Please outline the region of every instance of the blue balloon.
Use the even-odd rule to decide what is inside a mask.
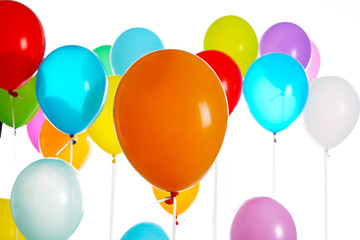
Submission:
[[[116,75],[124,75],[125,71],[137,60],[143,56],[149,53],[157,50],[164,49],[163,44],[160,39],[156,34],[149,30],[144,28],[131,28],[122,33],[116,40],[112,47],[110,56],[111,58],[111,63],[113,70]]]
[[[302,112],[307,100],[309,87],[308,84],[307,76],[301,64],[293,58],[283,53],[271,53],[258,58],[250,67],[247,72],[244,79],[243,89],[244,95],[250,111],[259,124],[267,130],[273,133],[279,132],[287,128]]]
[[[131,228],[122,236],[121,240],[169,240],[169,238],[162,228],[158,225],[157,224],[144,222],[136,225]]]
[[[108,83],[106,70],[101,61],[94,52],[80,46],[69,45],[58,48],[49,54],[42,62],[39,69],[36,81],[36,95],[40,106],[48,120],[58,129],[63,132],[72,135],[83,132],[94,122],[101,111],[105,103],[108,91]]]
[[[83,205],[82,196],[78,172],[69,164],[63,160],[52,158],[47,158],[33,162],[22,171],[17,178],[13,186],[10,203],[13,218],[17,226],[26,239],[47,240],[62,240],[69,239],[80,223],[83,215]]]

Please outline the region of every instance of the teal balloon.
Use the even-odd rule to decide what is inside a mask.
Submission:
[[[116,75],[124,75],[125,71],[137,60],[143,56],[149,53],[157,50],[164,49],[163,43],[157,35],[151,31],[147,29],[143,28],[131,28],[122,33],[116,40],[112,47],[110,56],[111,60],[112,69]]]
[[[279,132],[287,128],[302,112],[307,100],[309,87],[306,73],[301,64],[293,58],[285,54],[279,53],[271,53],[258,58],[250,67],[247,72],[244,79],[243,88],[244,95],[250,111],[253,116],[260,125],[267,130],[273,133]]]
[[[26,239],[31,240],[62,240],[69,239],[80,223],[83,215],[83,202],[78,172],[69,164],[63,160],[52,158],[45,158],[32,163],[23,170],[17,178],[13,186],[10,203],[12,215],[17,226]]]
[[[114,75],[111,67],[110,58],[111,45],[102,45],[104,46],[100,46],[93,50],[96,54],[101,60],[104,65],[108,76]]]
[[[107,97],[108,89],[108,82],[105,68],[100,59],[92,51],[80,46],[69,45],[58,48],[49,54],[42,62],[39,69],[36,84],[36,95],[41,108],[48,119],[56,128],[65,133],[72,135],[83,132],[96,120],[104,105]]]
[[[18,95],[17,97],[12,97],[11,96],[12,100],[10,99],[10,95],[8,91],[0,89],[0,121],[13,128],[13,118],[12,113],[14,113],[15,128],[18,128],[27,124],[35,115],[39,109],[39,105],[36,96],[35,87],[36,75],[31,80],[19,89],[15,91]]]
[[[158,225],[153,223],[144,222],[136,225],[131,228],[122,236],[121,240],[169,240],[169,238],[162,228]]]

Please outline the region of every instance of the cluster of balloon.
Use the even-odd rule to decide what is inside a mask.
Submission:
[[[0,198],[0,217],[1,215],[0,222],[0,239],[15,240],[26,240],[19,230],[17,235],[17,227],[13,219],[10,206],[10,199],[6,199]]]
[[[308,95],[308,83],[306,74],[304,69],[298,61],[288,55],[281,53],[270,53],[258,58],[250,67],[245,77],[244,84],[244,95],[250,111],[253,116],[260,125],[267,130],[275,134],[287,128],[301,113],[306,103]]]
[[[143,222],[136,225],[131,228],[122,236],[120,240],[139,240],[137,239],[146,240],[170,240],[170,239],[163,229],[158,225],[154,223],[147,222]]]
[[[63,160],[52,158],[45,158],[32,163],[23,170],[17,178],[13,186],[10,203],[12,215],[17,226],[26,239],[32,239],[43,240],[54,239],[69,239],[80,223],[83,215],[83,205],[81,189],[78,173],[73,167]]]
[[[271,198],[265,197],[256,197],[248,200],[240,207],[235,216],[232,222],[230,240],[261,240],[265,239],[270,240],[296,240],[297,236],[295,224],[290,214],[284,206]]]
[[[204,50],[217,50],[222,52],[226,54],[232,58],[237,64],[240,69],[243,76],[246,74],[247,70],[252,63],[257,57],[258,53],[258,42],[257,37],[253,29],[250,24],[243,19],[237,16],[230,15],[228,16],[224,16],[218,19],[211,24],[206,33],[204,40]]]
[[[125,155],[134,168],[149,182],[154,186],[168,192],[177,192],[187,189],[196,184],[204,177],[213,163],[221,147],[227,126],[228,110],[224,91],[215,73],[206,63],[196,56],[185,51],[165,49],[150,53],[137,60],[125,73],[117,90],[114,103],[114,121],[118,140]]]
[[[360,107],[359,96],[350,83],[340,77],[328,76],[315,79],[310,86],[310,91],[308,101],[304,110],[304,117],[305,127],[310,136],[326,151],[338,145],[350,134],[357,123],[360,111]]]
[[[234,60],[226,54],[219,51],[213,50],[207,50],[199,53],[197,55],[210,65],[217,75],[220,80],[225,92],[227,100],[229,111],[229,116],[231,114],[238,103],[241,95],[242,89],[242,76],[239,68]]]
[[[46,158],[51,157],[59,158],[69,163],[70,163],[71,147],[68,143],[70,139],[68,135],[58,130],[47,120],[45,120],[41,128],[39,136],[39,144],[42,155]],[[74,136],[73,140],[77,144],[74,144],[73,148],[72,165],[79,171],[85,164],[90,156],[91,150],[92,142],[89,135],[87,131],[81,133]]]
[[[177,216],[185,212],[192,204],[196,198],[199,190],[199,183],[186,190],[180,192],[176,197],[177,204],[176,205],[176,212]],[[165,191],[163,191],[154,187],[151,188],[153,188],[153,192],[157,200],[161,200],[166,198],[169,197],[169,193]],[[160,206],[167,212],[172,215],[173,214],[173,210],[172,201],[170,202],[160,202]]]
[[[27,126],[27,130],[28,136],[32,144],[36,150],[40,153],[39,140],[40,131],[43,124],[46,118],[41,109],[40,108],[36,114],[26,126]]]

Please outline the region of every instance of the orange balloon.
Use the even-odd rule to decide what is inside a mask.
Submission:
[[[176,214],[179,215],[186,211],[192,204],[194,201],[198,193],[199,189],[199,183],[194,186],[188,189],[181,192],[180,192],[178,196],[176,196]],[[156,198],[158,200],[164,199],[170,196],[170,193],[165,191],[160,190],[154,187],[153,186],[153,191]],[[173,214],[173,205],[166,204],[165,202],[161,202],[160,204],[162,208],[168,212],[168,213]]]
[[[227,103],[224,91],[220,82],[213,70],[203,61],[196,56],[185,51],[168,49],[153,52],[146,55],[135,62],[124,75],[116,93],[114,105],[114,121],[118,139],[121,147],[125,155],[134,168],[149,182],[157,188],[170,192],[177,192],[187,189],[196,184],[204,177],[213,163],[221,147],[226,130],[228,115]]]
[[[57,156],[57,153],[70,141],[70,136],[58,130],[47,120],[45,120],[41,128],[39,138],[39,144],[41,152],[44,157],[54,157],[62,159],[70,163],[70,142]],[[72,164],[78,171],[82,168],[88,159],[90,155],[92,144],[90,137],[86,131],[73,137],[76,142],[73,146],[73,155]]]

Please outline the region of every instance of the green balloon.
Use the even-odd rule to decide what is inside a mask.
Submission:
[[[99,58],[100,58],[104,65],[106,69],[108,77],[109,76],[114,75],[112,69],[110,61],[110,57],[111,45],[102,45],[104,46],[100,46],[93,50]]]
[[[39,109],[39,105],[36,96],[35,90],[36,76],[34,76],[28,83],[19,89],[15,91],[19,95],[16,97],[11,96],[7,90],[0,89],[0,121],[9,126],[13,128],[12,109],[12,105],[13,105],[14,116],[15,120],[15,129],[27,124],[31,120]],[[11,103],[10,98],[12,98],[12,104]]]

